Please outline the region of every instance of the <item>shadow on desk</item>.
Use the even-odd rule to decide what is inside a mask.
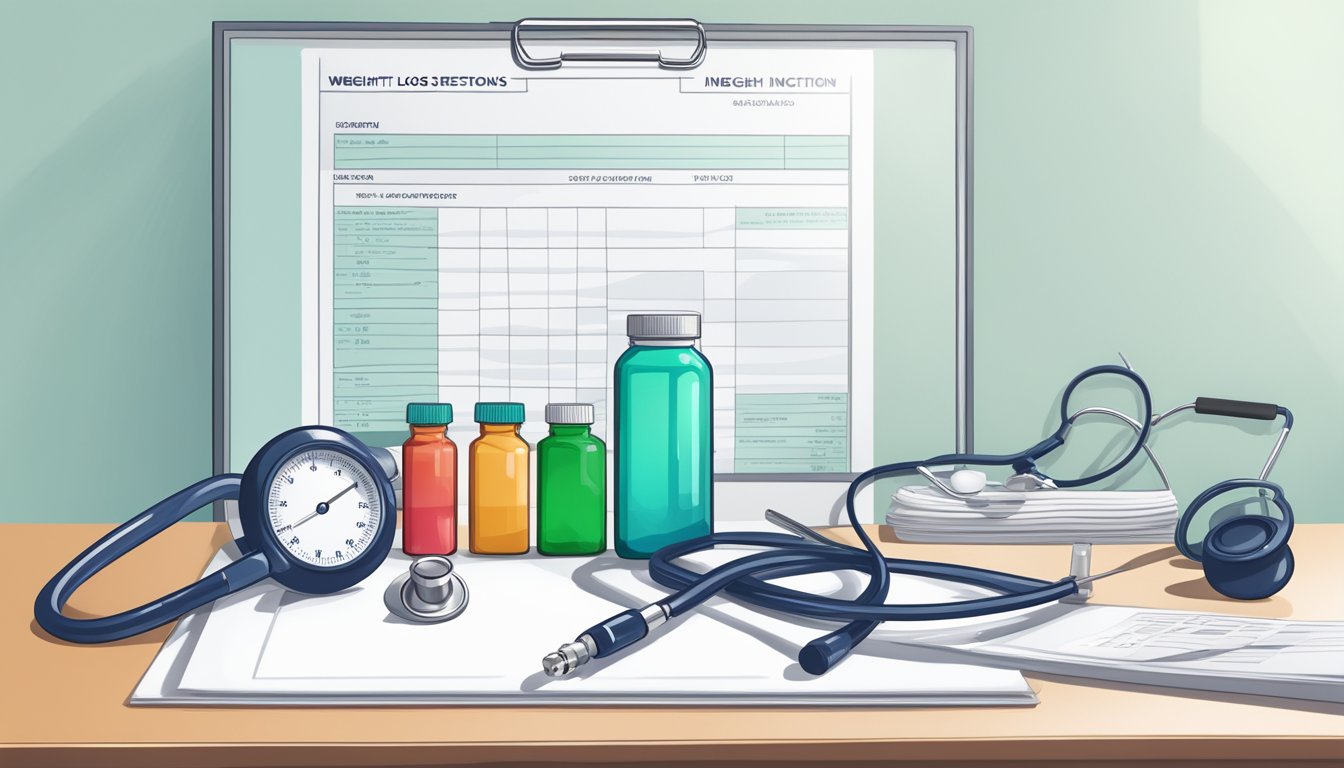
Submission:
[[[95,644],[102,647],[118,647],[148,645],[158,648],[165,642],[173,626],[172,621],[169,624],[141,634],[119,640]],[[32,635],[46,642],[67,647],[84,647],[91,644],[70,642],[53,636],[41,627],[36,620],[32,619],[29,623],[29,628]],[[78,619],[96,618],[96,615],[68,608],[63,611],[64,615]]]

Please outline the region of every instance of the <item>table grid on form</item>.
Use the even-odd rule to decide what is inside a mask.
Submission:
[[[847,207],[631,205],[565,207],[546,205],[398,207],[338,205],[334,210],[333,319],[333,401],[337,425],[362,433],[404,430],[403,403],[413,400],[445,400],[464,410],[477,400],[516,400],[527,405],[527,439],[545,436],[542,408],[547,401],[593,402],[602,435],[612,435],[609,383],[613,364],[626,347],[625,316],[631,312],[692,311],[703,314],[702,350],[715,368],[715,472],[843,472],[849,469],[849,224]],[[416,148],[395,147],[347,161],[389,163],[426,162],[406,154]],[[478,162],[462,154],[494,154],[496,146],[448,152],[435,145],[432,160],[437,163]],[[766,137],[773,163],[790,158],[781,137]],[[474,426],[460,418],[453,437],[469,438]],[[638,158],[616,157],[613,162],[649,162],[649,148]],[[678,144],[667,155],[692,151]],[[613,149],[586,147],[586,155]],[[577,162],[565,152],[559,162]]]

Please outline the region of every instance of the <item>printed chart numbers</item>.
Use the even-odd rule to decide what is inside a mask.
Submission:
[[[848,394],[841,393],[736,394],[735,470],[744,473],[775,472],[848,472],[849,466]]]

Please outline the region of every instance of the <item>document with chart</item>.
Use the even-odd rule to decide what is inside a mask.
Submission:
[[[872,57],[869,51],[715,50],[698,69],[682,71],[591,65],[538,73],[517,69],[504,48],[329,48],[303,51],[304,419],[327,423],[386,444],[405,439],[405,402],[453,402],[458,414],[450,434],[462,447],[476,435],[470,408],[477,400],[523,401],[530,442],[547,434],[541,411],[547,402],[587,402],[596,405],[598,434],[612,435],[611,368],[626,346],[627,313],[691,310],[704,318],[701,347],[714,368],[714,471],[719,475],[847,473],[872,463],[873,160]]]

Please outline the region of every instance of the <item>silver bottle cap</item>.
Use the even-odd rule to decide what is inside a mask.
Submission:
[[[570,425],[593,424],[595,419],[594,405],[582,403],[550,403],[545,406],[545,421],[550,424]]]
[[[696,339],[701,338],[701,316],[697,313],[634,314],[627,315],[627,334],[631,340],[642,339],[661,340]]]

